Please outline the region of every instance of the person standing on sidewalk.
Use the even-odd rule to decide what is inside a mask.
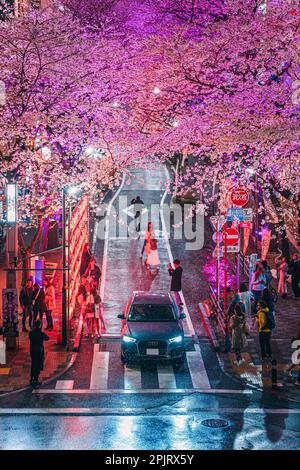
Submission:
[[[38,315],[41,322],[41,328],[43,328],[43,314],[46,313],[47,309],[45,298],[45,294],[44,289],[39,286],[38,284],[34,284],[33,288],[33,300],[32,305],[33,303],[33,308],[34,322],[37,318],[37,314]]]
[[[239,304],[235,304],[234,312],[230,319],[229,327],[232,337],[232,341],[231,346],[236,355],[236,360],[234,363],[239,366],[245,361],[242,358],[241,353],[247,343],[247,336],[249,335],[249,331],[246,320],[246,316]]]
[[[91,257],[92,259],[92,254],[89,248],[89,244],[87,243],[85,243],[83,249],[81,260],[80,269],[80,275],[81,277],[84,276],[89,265],[90,261]]]
[[[89,278],[90,284],[91,282],[96,289],[97,290],[99,289],[100,279],[102,274],[101,271],[100,267],[96,264],[96,261],[94,257],[93,256],[90,260],[89,266],[87,270],[86,275]]]
[[[263,361],[268,357],[270,360],[272,357],[271,340],[271,336],[272,324],[270,312],[265,302],[260,300],[258,303],[258,312],[256,320],[259,328],[259,340],[261,352],[261,357]]]
[[[262,267],[258,264],[256,271],[253,273],[251,281],[251,288],[254,298],[254,310],[256,314],[256,312],[257,304],[261,297],[263,291],[267,284],[267,283]]]
[[[175,293],[174,294],[175,298],[178,305],[182,302],[181,301],[179,293],[182,289],[182,279],[183,269],[181,265],[180,264],[180,260],[175,258],[174,263],[174,269],[170,263],[168,269],[169,274],[172,278],[171,282],[171,286],[170,290]]]
[[[49,337],[41,330],[41,320],[36,320],[34,324],[34,329],[29,333],[30,347],[30,352],[32,364],[31,365],[31,373],[30,384],[35,387],[42,383],[38,382],[40,372],[44,369],[44,359],[45,355],[44,350],[44,341],[48,341]]]
[[[275,262],[277,266],[278,272],[278,294],[282,295],[283,298],[287,297],[287,284],[288,270],[288,266],[286,258],[284,257],[281,258],[281,255],[280,255],[276,257]]]
[[[292,279],[292,288],[296,299],[300,299],[300,259],[299,254],[295,253],[294,252],[289,268]]]
[[[46,310],[47,328],[46,326],[45,330],[53,331],[53,323],[52,312],[56,307],[55,290],[53,286],[50,282],[49,280],[45,280],[44,282],[45,296]]]
[[[263,271],[263,273],[265,276],[267,285],[265,286],[269,288],[272,281],[273,277],[270,267],[265,259],[261,263]]]
[[[33,308],[32,304],[33,300],[33,283],[32,278],[28,278],[26,281],[26,285],[22,287],[19,298],[21,309],[22,307],[22,331],[25,332],[29,332],[26,328],[26,321],[27,315],[29,318],[29,326],[30,330],[32,328],[33,314]]]
[[[246,284],[244,283],[242,283],[240,287],[240,290],[238,294],[240,298],[240,301],[244,304],[245,308],[245,312],[247,316],[247,317],[251,317],[252,313],[252,303],[254,299],[252,292],[248,290],[248,288]]]

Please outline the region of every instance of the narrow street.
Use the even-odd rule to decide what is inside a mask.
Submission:
[[[299,424],[300,402],[288,400],[284,392],[260,392],[247,387],[224,372],[218,355],[213,349],[199,318],[191,284],[195,284],[195,273],[191,274],[184,262],[186,254],[178,252],[178,242],[168,238],[163,214],[160,210],[162,202],[170,201],[163,188],[168,176],[166,169],[162,167],[155,170],[135,170],[130,178],[126,177],[108,204],[108,219],[105,239],[101,240],[101,220],[95,227],[93,250],[102,269],[101,297],[103,301],[106,332],[96,344],[89,338],[83,337],[75,364],[57,380],[36,390],[0,396],[0,449],[152,449],[202,449],[207,450],[230,449],[300,449],[300,437]],[[177,370],[170,364],[157,362],[123,365],[120,358],[121,344],[120,335],[121,321],[116,316],[122,312],[133,291],[168,292],[170,288],[170,278],[167,268],[176,251],[176,257],[182,254],[183,276],[183,299],[187,316],[184,323],[186,358],[182,367]],[[143,232],[140,239],[127,238],[127,225],[133,220],[129,202],[139,194],[151,216],[158,240],[158,250],[161,264],[159,274],[147,272],[140,254],[143,241]],[[200,278],[196,282],[199,294],[198,302],[205,299],[205,280]]]

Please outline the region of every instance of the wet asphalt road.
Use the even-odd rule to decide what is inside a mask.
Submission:
[[[207,340],[205,333],[193,308],[194,294],[189,288],[188,270],[186,265],[184,292],[196,335],[186,339],[186,347],[188,351],[201,359],[206,382],[201,378],[193,363],[186,363],[180,372],[169,371],[168,380],[173,380],[175,389],[159,389],[160,374],[155,365],[133,367],[130,373],[140,380],[139,390],[126,390],[126,372],[119,361],[120,341],[100,341],[98,352],[108,358],[108,366],[105,390],[89,390],[93,366],[94,346],[90,340],[84,339],[77,363],[60,379],[72,384],[70,391],[56,391],[57,381],[44,387],[41,393],[34,393],[30,390],[21,393],[0,397],[0,449],[56,450],[79,449],[91,450],[102,449],[128,449],[229,450],[234,449],[259,450],[300,449],[300,403],[289,401],[283,392],[273,393],[261,393],[254,390],[245,390],[243,385],[224,374],[215,353]],[[110,240],[107,244],[107,266],[104,301],[108,330],[117,335],[119,326],[115,315],[121,312],[125,302],[133,290],[140,289],[154,291],[162,288],[168,291],[169,279],[166,270],[169,260],[168,247],[161,232],[159,236],[159,249],[162,265],[160,275],[147,279],[143,266],[138,258],[141,240],[119,240],[110,232]],[[131,182],[125,184],[119,195],[131,198],[139,194],[147,205],[159,203],[164,193],[161,189],[161,182],[166,180],[165,170],[161,168],[151,172],[137,172]],[[95,249],[100,266],[102,261],[103,241],[96,238]],[[157,230],[162,231],[159,215],[153,215],[153,219]],[[205,295],[205,283],[199,286],[199,297]],[[195,376],[205,390],[195,386]],[[178,257],[179,242],[175,242],[175,251]],[[113,206],[118,207],[118,197]]]

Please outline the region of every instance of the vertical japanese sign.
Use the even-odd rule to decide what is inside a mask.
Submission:
[[[271,235],[271,230],[266,228],[265,227],[262,231],[261,248],[261,259],[264,260],[266,259],[269,249],[270,245]]]

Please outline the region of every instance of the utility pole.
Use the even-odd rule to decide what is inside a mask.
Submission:
[[[62,193],[62,264],[63,272],[62,270],[63,275],[62,288],[62,345],[67,347],[68,342],[67,319],[67,277],[66,268],[67,270],[66,263],[66,195],[65,188],[63,188]]]

